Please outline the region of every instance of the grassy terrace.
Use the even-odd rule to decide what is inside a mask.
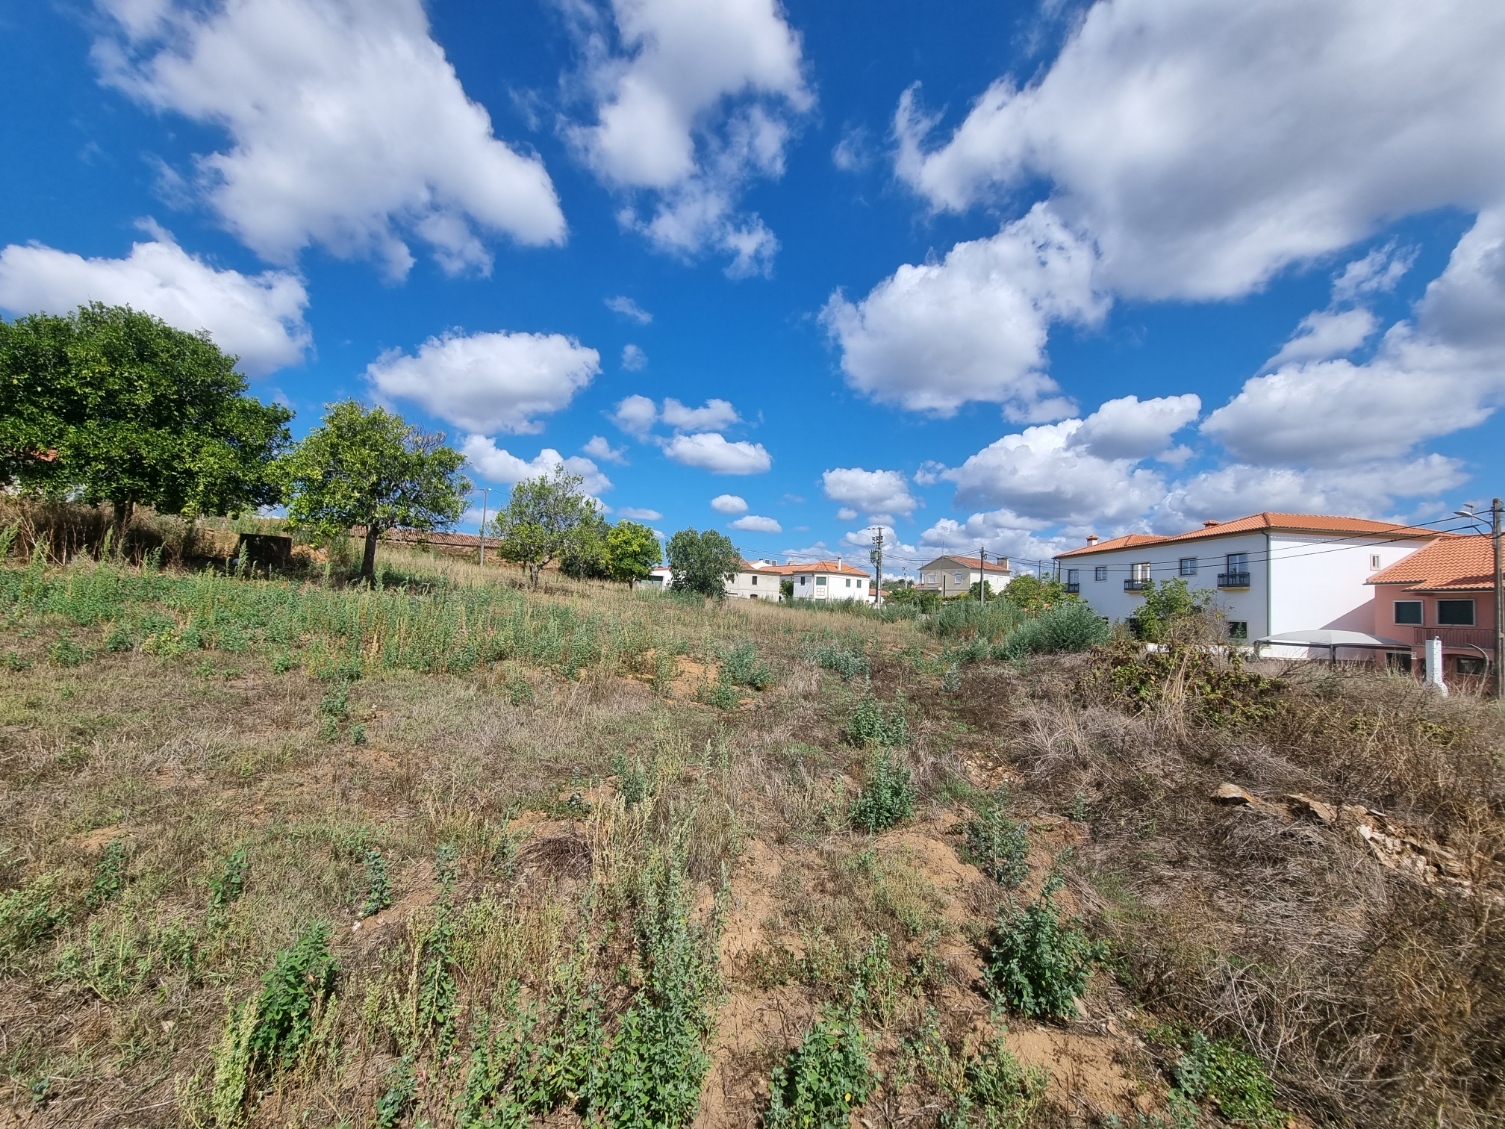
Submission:
[[[618,587],[555,580],[531,594],[497,570],[396,551],[378,590],[96,563],[0,565],[0,1121],[63,1126],[756,1126],[876,1125],[1498,1125],[1505,1112],[1504,722],[1492,703],[1428,698],[1411,683],[1371,674],[1245,667],[1193,648],[1146,656],[1120,641],[1078,654],[1033,654],[1076,645],[1070,626],[963,608],[931,621],[741,602],[715,607]]]

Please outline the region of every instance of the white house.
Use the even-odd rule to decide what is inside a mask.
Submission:
[[[998,558],[991,562],[984,562],[980,559],[960,556],[941,556],[920,567],[916,590],[937,591],[945,598],[956,595],[966,595],[974,584],[986,577],[991,594],[999,594],[1013,577],[1008,558]]]
[[[1135,617],[1148,582],[1183,578],[1191,589],[1214,591],[1214,603],[1226,616],[1231,637],[1251,640],[1288,631],[1335,629],[1370,633],[1375,629],[1370,576],[1444,536],[1437,531],[1357,518],[1264,512],[1226,522],[1208,521],[1199,529],[1171,536],[1131,534],[1102,541],[1089,536],[1087,545],[1055,557],[1068,590],[1079,594],[1097,613],[1115,621]],[[1305,658],[1307,648],[1269,648],[1271,654]]]
[[[868,573],[838,560],[782,566],[793,585],[793,599],[837,600],[856,600],[868,603],[877,603],[877,596]]]
[[[640,583],[646,586],[654,588],[665,589],[672,587],[672,570],[664,565],[651,569],[649,576],[643,579]]]
[[[778,601],[781,597],[780,582],[787,577],[794,566],[786,566],[770,560],[749,561],[743,560],[738,571],[729,577],[726,584],[726,592],[729,597]]]

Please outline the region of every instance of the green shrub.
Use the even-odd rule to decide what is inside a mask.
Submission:
[[[391,1082],[388,1089],[376,1103],[374,1122],[375,1129],[395,1129],[402,1119],[416,1092],[417,1079],[412,1058],[404,1055],[390,1071]]]
[[[704,1046],[713,1024],[710,1000],[718,985],[714,936],[691,922],[693,899],[679,862],[661,861],[647,870],[638,893],[635,923],[644,984],[622,1017],[598,1075],[592,1080],[586,1103],[591,1116],[620,1129],[655,1129],[687,1125],[697,1112],[702,1084],[711,1061]]]
[[[991,933],[984,979],[990,994],[998,1002],[1025,1016],[1063,1018],[1073,1013],[1075,1000],[1083,992],[1095,964],[1106,955],[1102,946],[1089,940],[1077,922],[1062,923],[1052,899],[1061,882],[1054,878],[1047,883],[1040,896],[1022,911],[1012,906],[1003,910]]]
[[[724,681],[719,681],[712,685],[702,687],[699,696],[702,701],[719,709],[727,710],[735,708],[741,700],[741,696],[737,688],[733,685]]]
[[[20,672],[30,668],[33,663],[17,652],[13,650],[5,652],[4,663],[6,668],[14,672]]]
[[[57,640],[49,651],[49,659],[53,664],[63,667],[73,667],[81,665],[87,658],[86,654],[80,645],[69,636],[64,635]]]
[[[644,767],[641,761],[628,762],[624,754],[618,753],[612,757],[610,764],[612,771],[619,779],[619,791],[629,809],[642,801],[650,794],[652,783],[651,775]]]
[[[330,925],[316,922],[305,929],[289,947],[277,953],[272,967],[263,978],[262,990],[255,1004],[255,1022],[247,1043],[253,1066],[287,1067],[293,1064],[311,1032],[315,1010],[325,1000],[333,986],[337,965],[329,949]]]
[[[868,1058],[866,1042],[853,1018],[828,1009],[806,1034],[800,1046],[772,1073],[770,1103],[763,1122],[768,1129],[844,1129],[850,1123],[851,1111],[864,1103],[875,1084],[874,1072]]]
[[[1208,1099],[1215,1103],[1223,1116],[1234,1123],[1275,1129],[1286,1124],[1288,1115],[1276,1107],[1274,1087],[1262,1061],[1225,1040],[1209,1040],[1200,1032],[1194,1032],[1189,1039],[1181,1040],[1182,1053],[1173,1070],[1177,1089],[1192,1099]]]
[[[941,639],[994,641],[1010,634],[1025,620],[1025,614],[1011,602],[1000,598],[983,603],[976,600],[958,599],[945,601],[937,614],[927,621],[926,628]]]
[[[761,691],[772,685],[774,681],[773,671],[768,664],[757,657],[756,650],[751,642],[743,641],[721,655],[722,663],[720,677],[723,683],[734,686],[742,686]]]
[[[807,644],[801,655],[821,668],[831,670],[845,680],[868,676],[870,672],[870,661],[866,654],[835,641],[826,641],[816,644]]]
[[[858,704],[847,723],[846,734],[852,744],[860,748],[870,746],[896,747],[909,745],[911,739],[902,695],[896,699],[892,705],[886,706],[869,693]]]
[[[364,863],[366,883],[366,895],[358,911],[358,917],[365,918],[381,911],[391,905],[391,888],[386,862],[380,851],[374,847],[368,847],[364,854]]]
[[[910,770],[886,749],[880,749],[872,758],[865,783],[851,804],[848,814],[853,825],[869,832],[884,830],[910,817],[913,813],[917,793]]]
[[[1033,653],[1079,652],[1107,642],[1112,634],[1109,626],[1088,604],[1072,601],[1052,607],[1035,618],[1025,621],[1004,641],[995,657],[1010,659],[1018,659]]]
[[[1016,887],[1028,876],[1029,824],[1009,819],[1001,804],[993,803],[968,823],[965,833],[965,847],[981,871],[1007,889]]]
[[[1049,1077],[1044,1068],[1022,1068],[1000,1040],[994,1040],[965,1065],[963,1092],[959,1096],[956,1124],[979,1126],[983,1129],[1022,1129],[1031,1123],[1044,1102]]]

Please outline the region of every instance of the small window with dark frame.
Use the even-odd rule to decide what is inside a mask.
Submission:
[[[1076,569],[1068,569],[1066,575],[1066,580],[1067,584],[1079,584],[1079,571]]]
[[[1398,625],[1421,625],[1423,621],[1423,601],[1399,600],[1394,602],[1394,623]]]
[[[1198,559],[1194,557],[1190,558],[1181,558],[1179,562],[1179,574],[1182,576],[1192,576],[1197,575],[1198,567]]]
[[[1456,673],[1461,676],[1483,676],[1486,672],[1486,660],[1481,657],[1456,656]]]
[[[1094,580],[1099,582],[1108,580],[1108,570],[1107,566],[1096,566],[1094,569]]]
[[[1397,673],[1410,674],[1412,670],[1412,654],[1403,652],[1386,652],[1386,659],[1387,670]]]
[[[1148,581],[1151,577],[1151,562],[1136,562],[1131,565],[1131,578],[1136,581]]]
[[[1227,625],[1228,631],[1228,636],[1231,641],[1242,642],[1248,642],[1248,625],[1247,621],[1228,621]]]
[[[1231,574],[1243,573],[1248,571],[1248,552],[1226,554],[1226,571]]]
[[[1437,600],[1437,623],[1441,626],[1475,626],[1475,602],[1471,599],[1466,600]]]

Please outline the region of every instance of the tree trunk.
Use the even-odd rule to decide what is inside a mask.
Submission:
[[[374,525],[368,525],[366,531],[360,577],[360,581],[369,586],[374,586],[374,569],[379,531],[378,527]]]
[[[530,578],[530,586],[534,589],[538,588],[541,569],[542,566],[529,561],[528,567]]]

